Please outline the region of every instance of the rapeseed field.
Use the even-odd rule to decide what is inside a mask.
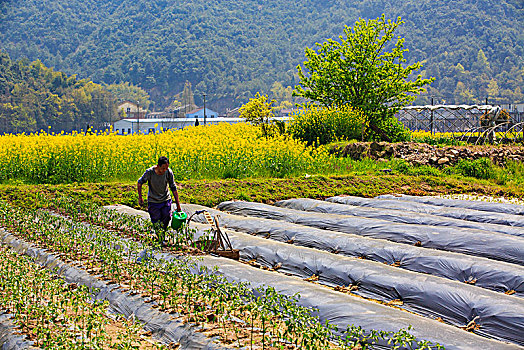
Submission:
[[[0,181],[18,181],[26,183],[52,183],[92,182],[119,180],[132,180],[138,178],[146,168],[154,165],[159,156],[166,156],[170,159],[171,167],[177,180],[260,177],[283,177],[299,175],[309,172],[329,173],[340,168],[340,161],[329,155],[326,149],[307,147],[304,143],[283,135],[279,135],[267,138],[261,135],[259,128],[245,123],[239,123],[234,125],[224,124],[186,128],[182,130],[170,130],[155,134],[118,135],[112,131],[63,134],[50,134],[43,132],[28,135],[24,134],[0,136]]]

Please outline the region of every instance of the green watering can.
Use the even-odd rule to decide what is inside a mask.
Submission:
[[[171,228],[175,230],[178,230],[186,221],[188,216],[187,213],[183,212],[174,212],[172,216],[171,224]]]

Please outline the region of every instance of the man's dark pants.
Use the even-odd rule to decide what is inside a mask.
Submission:
[[[164,230],[166,230],[171,218],[171,212],[172,200],[167,201],[162,203],[148,203],[148,211],[150,215],[151,221],[154,225],[156,224],[161,226]]]

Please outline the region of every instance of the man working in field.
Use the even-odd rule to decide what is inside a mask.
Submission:
[[[137,185],[139,205],[141,206],[145,203],[142,197],[142,186],[147,182],[149,187],[148,192],[148,211],[150,215],[151,221],[156,228],[162,228],[165,232],[171,218],[171,209],[172,201],[168,186],[173,193],[176,205],[177,211],[181,211],[177,189],[174,180],[173,172],[169,168],[169,162],[168,158],[163,156],[158,159],[157,165],[147,169],[139,180]]]

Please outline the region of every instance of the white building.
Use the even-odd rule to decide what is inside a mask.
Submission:
[[[198,119],[200,126],[204,125],[203,118],[159,118],[160,119],[123,119],[118,121],[113,124],[113,130],[120,135],[134,134],[139,132],[144,134],[157,133],[163,130],[174,129],[182,129],[189,126],[195,126],[196,119]],[[206,118],[206,125],[212,125],[222,123],[236,124],[235,123],[245,122],[244,118],[212,117],[210,118]],[[286,117],[275,117],[270,120],[281,121],[288,121],[292,118]]]
[[[185,117],[188,118],[196,118],[203,119],[204,117],[204,108],[198,108],[188,113],[186,113]],[[218,117],[218,113],[207,108],[205,108],[205,115],[206,119],[209,118],[216,118]]]

